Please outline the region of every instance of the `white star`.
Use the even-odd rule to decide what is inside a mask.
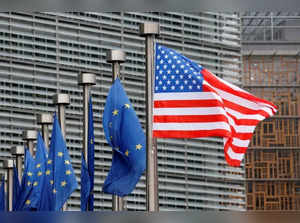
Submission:
[[[160,67],[157,65],[156,68],[158,71]]]
[[[158,90],[158,87],[156,85],[155,90]]]
[[[183,69],[185,66],[183,64],[179,67]]]
[[[196,84],[196,80],[191,81],[194,83],[192,84]]]
[[[159,81],[159,85],[162,85],[162,81]]]
[[[161,49],[161,46],[158,46],[158,49]]]
[[[165,55],[166,60],[168,57],[168,55]]]
[[[176,55],[172,58],[177,59],[178,57]]]
[[[192,89],[192,87],[193,86],[189,85],[189,89]]]
[[[174,54],[171,50],[170,54],[173,55]]]
[[[173,63],[172,68],[173,69],[176,67]]]
[[[163,50],[160,52],[163,54],[166,52]]]
[[[184,88],[183,84],[182,86],[181,84],[180,89],[183,90]]]
[[[159,74],[162,74],[164,72],[161,70],[160,69]]]
[[[189,70],[184,70],[184,73],[187,73],[188,71]]]
[[[157,55],[157,59],[160,59],[160,55]]]
[[[183,75],[180,75],[180,79],[183,79]]]
[[[164,65],[163,68],[166,69],[167,67],[167,65]]]
[[[198,79],[201,79],[201,76],[197,76]]]
[[[171,86],[171,89],[174,90],[175,88],[175,86]]]
[[[197,75],[197,72],[195,71],[194,70],[193,74]]]
[[[168,63],[171,64],[172,62],[171,58],[170,60],[169,58]]]
[[[163,90],[166,90],[168,88],[165,86],[163,86]]]
[[[181,62],[181,60],[177,60],[177,63],[180,64]]]
[[[191,69],[189,70],[194,71],[194,68],[192,67],[189,68]]]
[[[167,74],[170,74],[172,72],[169,70],[168,69]]]
[[[167,77],[166,75],[163,75],[163,78],[164,80],[168,78]]]
[[[157,80],[160,78],[157,76],[154,78]]]
[[[171,75],[171,79],[174,79],[176,77],[173,75]]]
[[[179,70],[176,70],[175,73],[178,74],[179,72]]]
[[[160,62],[160,64],[163,64],[164,61],[161,59]]]
[[[189,73],[188,78],[191,79],[192,75],[190,74]]]
[[[200,85],[197,85],[197,88],[200,89]]]
[[[189,82],[186,80],[185,79],[184,84],[187,84]]]
[[[190,66],[189,62],[188,64],[187,62],[186,66]]]
[[[170,85],[171,81],[169,80],[168,79],[167,84]]]
[[[179,84],[179,80],[177,80],[175,82],[177,86]]]

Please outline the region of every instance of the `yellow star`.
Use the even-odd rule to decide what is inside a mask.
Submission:
[[[36,165],[36,168],[40,168],[41,166],[40,162],[39,164]]]
[[[65,160],[65,164],[68,165],[70,165],[70,161],[69,160]]]
[[[27,183],[27,186],[30,186],[31,184],[31,182],[29,180]]]
[[[130,151],[126,150],[125,154],[128,158],[129,154],[129,152]]]
[[[90,142],[90,144],[93,144],[93,139],[91,139]]]
[[[138,150],[142,149],[142,145],[141,144],[137,144],[136,147],[137,151]]]
[[[125,108],[129,108],[128,109],[130,108],[130,104],[125,104]]]
[[[43,175],[42,174],[42,172],[40,171],[36,174],[39,176]]]
[[[53,185],[54,183],[54,181],[52,180],[50,180],[50,184]]]
[[[46,175],[50,175],[51,171],[49,169],[46,171]]]
[[[53,189],[53,193],[56,194],[57,193],[56,189]]]
[[[27,174],[28,176],[32,176],[33,175],[32,172],[28,172]]]
[[[119,112],[116,108],[112,113],[113,113],[113,117],[114,116],[118,115],[118,111]]]
[[[57,156],[58,155],[60,157],[64,156],[63,155],[63,153],[62,152],[58,152]]]
[[[71,173],[71,171],[70,170],[66,170],[66,175],[70,175]]]
[[[33,186],[37,186],[38,184],[38,182],[36,180],[33,184]]]
[[[31,201],[30,200],[26,200],[26,205],[30,205],[31,203]]]
[[[110,140],[111,139],[114,137],[110,136]]]
[[[63,187],[68,183],[66,181],[62,181],[61,184],[62,188]]]
[[[52,164],[52,160],[48,160],[47,163],[48,164]]]

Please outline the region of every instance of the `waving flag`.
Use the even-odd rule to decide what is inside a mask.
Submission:
[[[153,121],[153,136],[160,138],[191,138],[215,136],[224,138],[224,147],[225,157],[229,165],[234,166],[239,166],[244,156],[255,128],[258,123],[266,118],[275,114],[277,107],[270,102],[256,97],[234,85],[227,82],[217,77],[201,66],[173,50],[156,43],[155,65],[155,79]]]
[[[46,148],[42,137],[40,133],[38,131],[37,140],[37,147],[36,145],[37,150],[35,160],[35,173],[34,171],[35,178],[35,182],[33,183],[33,187],[28,198],[27,197],[26,205],[31,209],[35,209],[39,210],[42,190],[44,186],[45,170],[46,166],[47,154]]]
[[[59,211],[70,196],[73,191],[78,187],[75,174],[71,164],[71,160],[58,121],[56,114],[55,113],[53,120],[53,124],[49,154],[46,167],[45,178],[45,185],[43,189],[41,201],[40,210],[45,211]]]
[[[5,211],[5,207],[6,205],[5,206],[6,201],[5,196],[5,187],[4,189],[5,185],[5,181],[3,176],[1,180],[0,191],[0,211]]]
[[[24,170],[21,185],[21,189],[16,206],[16,210],[20,211],[23,210],[28,210],[30,209],[28,205],[31,202],[27,200],[32,190],[33,186],[35,186],[36,185],[35,174],[34,175],[35,169],[35,161],[28,149],[25,149],[25,153]]]
[[[116,79],[109,92],[103,114],[103,127],[107,141],[113,149],[113,156],[111,168],[103,186],[103,191],[106,193],[114,194],[122,197],[131,193],[135,187],[144,171],[146,166],[146,157],[145,136],[134,110],[121,84],[119,79]]]
[[[88,203],[91,186],[90,178],[88,170],[84,156],[83,152],[82,154],[81,169],[81,194],[80,198],[81,202],[81,211],[87,211],[87,205]]]

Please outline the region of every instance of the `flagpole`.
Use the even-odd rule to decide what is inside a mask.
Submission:
[[[13,160],[11,159],[7,159],[9,160],[4,160],[3,165],[4,168],[7,169],[7,179],[6,188],[7,198],[6,203],[7,201],[7,211],[12,211],[13,209]]]
[[[65,107],[70,104],[70,96],[67,94],[57,94],[53,95],[53,104],[57,105],[58,107],[58,117],[62,134],[65,140],[66,140],[65,122]],[[67,202],[64,203],[62,210],[65,211],[69,208],[68,207]]]
[[[23,140],[25,141],[27,148],[28,146],[29,151],[34,158],[34,141],[36,140],[37,136],[37,131],[33,130],[26,130],[24,131],[23,132]]]
[[[89,96],[90,88],[91,86],[96,84],[96,78],[95,74],[89,73],[80,73],[78,77],[78,85],[83,86],[83,114],[84,118],[83,123],[83,152],[85,160],[87,163],[89,162],[88,157],[88,125],[89,115],[88,117],[89,112],[88,109],[89,109],[88,105],[89,101]],[[88,204],[87,204],[87,210],[89,210]]]
[[[22,146],[14,146],[12,147],[11,148],[11,154],[16,157],[16,167],[17,169],[19,182],[21,182],[22,176],[22,167],[24,151],[24,147]]]
[[[152,115],[153,111],[153,90],[154,68],[154,48],[155,36],[159,35],[159,24],[157,23],[147,22],[140,25],[140,35],[145,37],[146,45],[145,49],[146,61],[146,132],[147,154],[147,162],[146,185],[146,193],[147,211],[159,211],[158,194],[158,184],[157,161],[157,154],[156,141],[153,137],[152,128],[153,119]]]
[[[37,123],[41,125],[42,131],[42,135],[44,142],[44,143],[47,149],[49,146],[49,130],[48,125],[50,125],[51,124],[53,120],[52,119],[52,115],[48,113],[37,114]]]
[[[117,80],[115,79],[120,78],[120,64],[125,62],[125,52],[121,50],[110,50],[107,52],[106,59],[108,63],[112,63],[112,81]],[[123,198],[116,195],[113,195],[112,198],[112,210],[115,211],[123,211],[124,209],[124,200]]]

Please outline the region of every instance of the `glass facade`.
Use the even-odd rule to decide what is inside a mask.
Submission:
[[[102,193],[101,188],[111,163],[111,150],[105,140],[101,121],[106,97],[112,81],[111,64],[106,62],[106,52],[111,49],[123,49],[126,53],[126,61],[121,67],[122,82],[143,126],[145,125],[145,65],[144,38],[139,36],[139,24],[145,21],[160,22],[161,32],[158,42],[179,51],[219,76],[237,85],[241,84],[241,64],[240,19],[237,14],[226,14],[205,12],[189,14],[176,12],[150,13],[125,12],[107,13],[53,13],[49,12],[39,13],[0,13],[0,154],[3,159],[10,156],[10,146],[23,145],[22,131],[28,129],[40,129],[35,116],[42,112],[53,112],[57,109],[52,103],[52,96],[56,93],[66,93],[70,95],[71,103],[66,110],[66,138],[73,165],[79,181],[82,143],[82,88],[77,85],[77,77],[80,71],[95,73],[97,77],[97,85],[92,87],[95,128],[95,210],[111,210],[111,195]],[[159,196],[160,210],[188,210],[192,209],[215,210],[245,210],[244,167],[234,168],[227,165],[224,158],[222,139],[211,138],[201,139],[158,139]],[[126,198],[128,210],[145,210],[145,177],[143,176],[133,193]],[[68,203],[70,210],[78,210],[80,205],[80,190],[78,189],[72,196]]]

